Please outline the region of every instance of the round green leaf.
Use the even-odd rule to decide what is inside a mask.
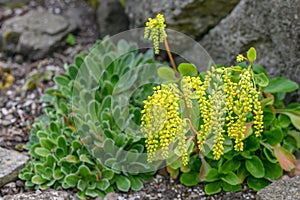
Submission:
[[[176,78],[174,70],[169,67],[165,66],[161,66],[163,67],[158,68],[157,72],[159,77],[164,80],[169,81],[176,80]]]
[[[277,144],[282,142],[284,135],[281,129],[282,128],[276,128],[278,129],[274,129],[270,131],[266,131],[262,134],[264,134],[265,137],[266,135],[267,141],[270,145],[275,146]]]
[[[101,190],[104,191],[110,186],[110,184],[108,180],[107,179],[103,179],[99,182],[97,182],[96,187]]]
[[[117,187],[120,191],[127,192],[129,191],[131,184],[130,180],[127,177],[120,175],[116,177],[116,183]]]
[[[238,177],[235,173],[231,172],[230,172],[226,174],[222,177],[221,178],[221,179],[231,185],[237,185],[239,181]]]
[[[131,187],[133,191],[138,191],[142,189],[143,188],[143,184],[141,180],[139,179],[141,178],[130,176],[129,178],[131,183]]]
[[[178,70],[182,76],[197,76],[198,72],[198,71],[195,65],[190,63],[180,63],[178,67]]]
[[[214,168],[210,168],[207,172],[207,174],[205,176],[205,181],[209,182],[213,182],[220,179],[219,175],[218,170]]]
[[[260,178],[264,177],[265,173],[265,171],[262,161],[258,158],[260,157],[254,156],[253,155],[252,159],[250,159],[246,160],[245,165],[246,163],[246,168],[250,173],[252,175],[256,178]]]
[[[260,178],[260,179],[252,177],[253,176],[251,176],[247,178],[247,183],[249,187],[256,191],[260,190],[262,189],[270,184],[270,182],[265,179]]]
[[[222,173],[226,173],[230,172],[235,171],[240,167],[240,161],[239,161],[232,159],[231,160],[227,160],[219,169],[219,172]]]
[[[31,180],[32,182],[33,183],[37,185],[40,185],[46,181],[47,180],[43,178],[39,175],[34,175]]]
[[[78,182],[78,178],[77,174],[70,174],[66,176],[64,180],[64,181],[67,185],[67,187],[74,187],[76,186]]]
[[[108,179],[109,180],[113,178],[114,174],[115,173],[111,170],[106,170],[102,171],[102,178],[104,179]]]
[[[199,173],[195,172],[191,172],[187,173],[183,173],[180,177],[180,181],[183,185],[188,186],[192,186],[196,185],[200,182],[199,177]]]
[[[221,185],[222,187],[221,181],[217,181],[219,182],[215,182],[207,184],[206,184],[204,189],[206,194],[209,195],[215,194],[221,192],[222,188]]]
[[[283,170],[278,163],[275,164],[267,161],[266,159],[264,162],[263,160],[263,164],[265,169],[265,174],[264,178],[269,178],[273,180],[277,179],[281,177],[283,173]]]

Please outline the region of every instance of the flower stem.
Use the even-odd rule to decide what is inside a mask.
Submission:
[[[172,66],[175,72],[177,77],[179,77],[179,74],[173,58],[171,53],[170,50],[167,39],[165,37],[164,42],[168,56],[170,60]]]

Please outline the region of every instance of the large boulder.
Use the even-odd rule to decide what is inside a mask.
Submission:
[[[300,182],[300,176],[296,176],[292,178],[282,179],[274,182],[257,193],[256,198],[258,200],[274,200],[285,199],[287,200],[292,199],[300,199],[300,190],[299,186]]]
[[[1,187],[7,183],[8,183],[17,179],[19,171],[23,168],[29,158],[20,153],[16,151],[10,150],[5,149],[0,147],[0,187]]]
[[[59,46],[59,43],[67,34],[76,29],[76,24],[72,23],[62,16],[58,15],[51,14],[43,10],[41,11],[33,10],[22,16],[17,16],[7,20],[4,22],[0,30],[0,49],[9,52],[22,54],[33,60],[39,59],[44,57],[56,47]]]
[[[257,62],[267,68],[267,71],[273,76],[284,76],[300,83],[300,8],[300,0],[242,0],[229,15],[225,18],[202,39],[200,43],[208,52],[216,63],[220,63],[229,65],[234,63],[236,55],[240,53],[244,53],[252,46],[256,48],[258,56]]]
[[[126,30],[128,30],[129,26],[129,23],[127,15],[125,14],[125,10],[122,6],[119,0],[101,0],[96,15],[97,15],[97,19],[100,36],[103,37],[107,35],[114,35]]]
[[[235,7],[239,0],[172,0],[174,1],[166,0],[149,0],[145,1],[137,0],[126,0],[126,12],[129,17],[130,23],[131,28],[144,27],[146,22],[149,17],[154,17],[158,13],[164,14],[167,23],[167,27],[181,32],[186,34],[194,38],[196,38],[206,33],[209,29],[213,27]]]

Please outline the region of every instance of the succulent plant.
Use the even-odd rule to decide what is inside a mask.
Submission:
[[[76,56],[72,65],[65,66],[66,72],[55,77],[56,87],[47,90],[41,100],[48,103],[44,109],[44,113],[33,126],[29,143],[25,146],[29,151],[31,159],[20,173],[19,177],[24,180],[27,187],[36,187],[41,189],[61,187],[65,189],[70,188],[76,188],[79,197],[83,198],[88,197],[102,196],[117,189],[121,191],[140,190],[143,186],[143,181],[151,179],[157,165],[151,165],[147,163],[147,156],[144,152],[144,137],[139,128],[140,122],[140,112],[143,105],[143,100],[150,94],[155,83],[160,81],[156,73],[159,63],[155,61],[150,51],[143,54],[138,53],[136,44],[126,42],[122,39],[115,45],[106,37],[102,41],[98,41],[91,49],[89,53],[82,53]]]

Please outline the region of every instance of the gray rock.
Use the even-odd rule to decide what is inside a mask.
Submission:
[[[280,0],[241,0],[234,10],[225,18],[202,39],[200,43],[209,53],[216,63],[221,63],[227,65],[233,64],[237,54],[244,53],[252,46],[256,48],[258,56],[257,63],[263,65],[272,76],[284,76],[300,83],[300,0],[288,0],[284,1]]]
[[[144,1],[138,0],[126,0],[126,12],[129,16],[131,28],[140,27],[144,27],[146,22],[149,17],[155,17],[157,13],[161,13],[165,16],[167,24],[167,28],[173,29],[179,31],[188,35],[194,38],[196,38],[206,33],[209,29],[213,27],[233,9],[240,0],[172,0],[174,1],[166,0],[159,0],[161,1],[153,0]]]
[[[28,0],[0,0],[0,5],[6,5],[10,6],[23,4],[23,5],[28,3],[30,1]]]
[[[75,200],[79,199],[75,197],[71,194],[64,191],[46,190],[48,191],[42,191],[30,192],[13,195],[8,195],[3,197],[3,200]]]
[[[299,186],[300,182],[300,176],[295,176],[295,177],[287,179],[279,180],[274,182],[257,193],[256,198],[258,200],[269,200],[282,199],[289,200],[300,199],[300,190]]]
[[[97,10],[97,19],[100,36],[103,37],[106,35],[114,35],[126,30],[129,28],[129,22],[126,14],[124,9],[121,5],[119,1],[120,0],[101,0],[100,5]]]
[[[16,151],[15,151],[4,149],[0,147],[0,187],[8,183],[17,179],[19,171],[23,168],[28,159],[28,157]]]
[[[48,13],[45,11],[38,11],[34,10],[22,16],[18,16],[7,20],[4,22],[0,30],[0,47],[5,50],[10,52],[23,54],[34,60],[42,58],[59,45],[59,43],[67,34],[76,29],[76,25],[74,23],[70,23],[67,19],[61,16]]]

